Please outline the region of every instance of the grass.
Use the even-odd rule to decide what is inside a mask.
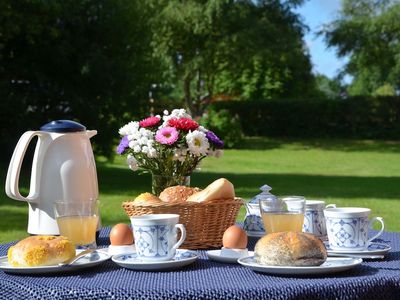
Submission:
[[[194,173],[191,177],[191,186],[204,187],[217,178],[226,177],[234,184],[237,195],[247,200],[260,192],[258,188],[266,183],[273,187],[272,192],[276,195],[292,194],[303,195],[310,199],[322,199],[329,203],[335,203],[340,206],[356,206],[371,207],[373,216],[381,216],[385,219],[386,231],[400,231],[400,222],[398,216],[400,209],[400,142],[370,141],[315,140],[273,140],[258,138],[247,138],[239,150],[227,150],[221,159],[208,158],[203,161],[200,172]],[[101,205],[102,225],[107,226],[121,222],[130,223],[121,206],[122,202],[133,198],[141,192],[150,191],[150,175],[138,175],[127,169],[122,158],[118,158],[113,162],[99,160],[97,163]],[[26,237],[27,217],[28,208],[26,203],[9,199],[3,191],[0,195],[0,242],[4,243]],[[21,177],[21,188],[26,194],[29,176],[27,169]],[[237,220],[243,220],[244,210],[243,208]],[[2,167],[4,181],[7,167]]]

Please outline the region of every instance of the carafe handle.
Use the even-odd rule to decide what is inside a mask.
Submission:
[[[21,136],[13,153],[9,166],[6,179],[5,190],[7,195],[11,198],[21,201],[35,202],[38,197],[36,171],[37,173],[37,166],[35,162],[37,158],[38,154],[38,149],[42,143],[41,132],[39,131],[27,131]],[[19,188],[19,180],[21,167],[27,148],[31,141],[35,136],[38,136],[38,140],[34,155],[32,168],[31,175],[32,176],[29,193],[27,197],[23,197],[20,193]]]

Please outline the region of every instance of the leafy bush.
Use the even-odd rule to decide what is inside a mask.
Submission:
[[[200,121],[202,125],[203,125],[211,130],[221,138],[224,142],[226,148],[231,148],[237,145],[243,139],[243,134],[239,118],[237,115],[232,115],[230,111],[226,109],[217,110],[211,109],[206,113],[205,113]]]
[[[350,138],[392,139],[396,140],[400,139],[400,97],[352,97],[347,99],[317,100],[284,100],[280,99],[264,101],[240,101],[220,102],[212,104],[212,110],[219,112],[228,110],[233,115],[238,116],[245,136],[289,137],[312,138],[329,137]]]

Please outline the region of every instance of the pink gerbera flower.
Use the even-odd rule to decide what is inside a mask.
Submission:
[[[171,145],[177,141],[179,136],[179,134],[177,130],[173,127],[166,127],[159,129],[156,133],[155,140],[162,144],[164,144]]]
[[[146,128],[147,127],[151,127],[157,125],[160,121],[161,119],[159,117],[153,116],[154,117],[149,117],[139,122],[139,126],[142,127]]]

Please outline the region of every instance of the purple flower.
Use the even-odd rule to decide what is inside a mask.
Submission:
[[[125,149],[129,147],[129,141],[127,136],[126,135],[121,139],[120,143],[117,148],[116,152],[119,154],[124,154],[122,153],[126,150]]]
[[[216,148],[223,148],[224,146],[224,142],[213,132],[209,130],[209,131],[206,132],[206,136],[209,141],[213,144],[214,144]]]

